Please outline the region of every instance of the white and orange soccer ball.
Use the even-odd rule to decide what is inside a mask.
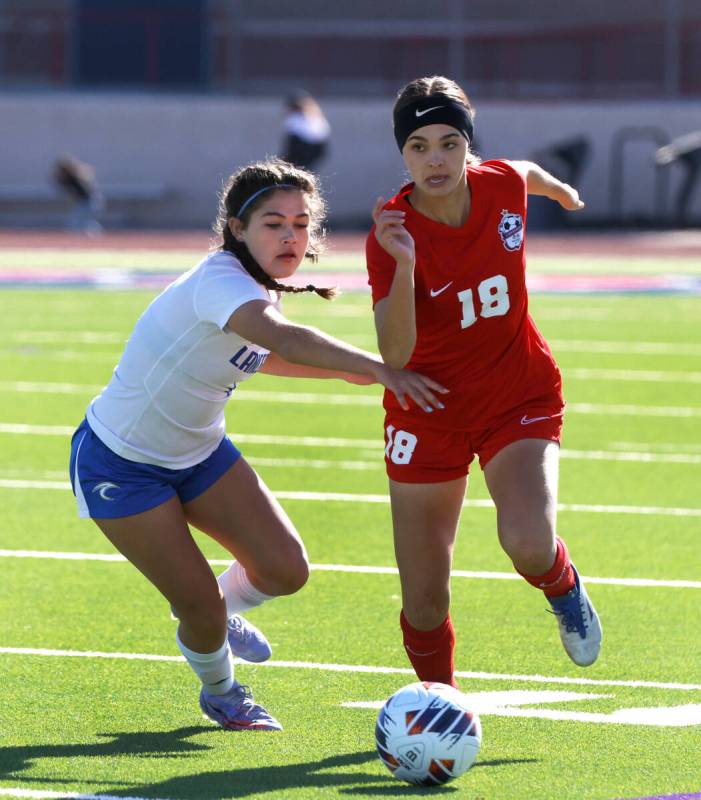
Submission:
[[[476,760],[481,744],[481,725],[478,715],[469,709],[466,696],[451,686],[434,682],[416,682],[403,687],[390,697],[379,712],[375,731],[377,751],[381,760],[395,777],[413,784],[427,787],[446,783],[458,777],[468,770]]]

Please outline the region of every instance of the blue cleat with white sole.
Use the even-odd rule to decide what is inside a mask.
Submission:
[[[254,702],[250,687],[235,683],[228,693],[221,695],[209,694],[204,688],[201,690],[199,702],[202,713],[225,729],[237,731],[249,730],[282,731],[282,725],[261,706]]]
[[[567,653],[573,662],[580,666],[588,666],[595,662],[599,654],[602,641],[602,629],[600,621],[574,566],[572,565],[575,578],[575,587],[563,596],[547,598],[558,621],[561,641]]]
[[[267,639],[259,629],[240,615],[232,615],[227,621],[227,636],[232,653],[237,657],[249,662],[260,663],[269,659],[272,653],[271,647]]]
[[[265,635],[255,626],[242,616],[235,614],[227,619],[227,638],[233,655],[243,660],[254,663],[260,663],[269,659],[272,654],[272,649]],[[171,618],[177,621],[178,617],[171,605]]]

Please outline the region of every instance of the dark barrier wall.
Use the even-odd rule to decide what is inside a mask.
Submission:
[[[77,83],[84,86],[99,87],[157,86],[178,88],[203,86],[206,79],[203,54],[203,36],[205,24],[205,0],[80,0],[78,14]]]

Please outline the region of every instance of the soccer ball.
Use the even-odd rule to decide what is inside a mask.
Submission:
[[[458,777],[469,769],[476,759],[481,745],[481,724],[477,714],[469,710],[466,696],[453,687],[438,682],[418,682],[403,687],[390,697],[379,712],[375,733],[377,751],[381,760],[395,777],[413,784],[427,787],[446,783]]]

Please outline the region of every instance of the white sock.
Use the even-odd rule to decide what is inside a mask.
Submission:
[[[227,617],[243,612],[260,605],[264,602],[275,597],[260,591],[252,584],[244,568],[238,561],[234,561],[217,579],[226,603]]]
[[[228,640],[225,640],[222,646],[214,652],[205,654],[194,652],[185,646],[176,631],[176,643],[190,666],[200,679],[204,688],[208,693],[217,695],[224,694],[230,690],[234,683],[234,671],[232,654],[229,647]]]

